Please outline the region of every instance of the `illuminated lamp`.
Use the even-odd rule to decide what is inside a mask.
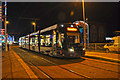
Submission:
[[[6,24],[9,24],[9,21],[6,21]]]
[[[41,37],[44,38],[44,36]]]
[[[4,29],[1,29],[1,35],[4,35]]]
[[[62,27],[64,27],[63,23],[61,26]]]
[[[73,25],[70,26],[73,27]]]
[[[73,28],[69,27],[68,26],[67,31],[77,31],[77,28]]]
[[[78,27],[79,23],[78,22],[74,24],[76,24]]]

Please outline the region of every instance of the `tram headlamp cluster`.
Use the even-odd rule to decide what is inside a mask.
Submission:
[[[85,48],[82,49],[85,50]]]
[[[62,27],[64,27],[63,23],[61,26]]]
[[[69,51],[71,52],[75,52],[73,51],[75,50],[70,48]]]

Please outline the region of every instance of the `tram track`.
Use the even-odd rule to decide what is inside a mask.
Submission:
[[[80,64],[85,65],[91,67],[104,70],[117,73],[120,74],[119,72],[114,71],[102,68],[93,66],[87,64],[81,63],[77,63]],[[109,64],[113,65],[115,63],[109,63],[97,61],[98,63]],[[74,61],[70,60],[72,61],[67,61],[73,63],[77,62],[78,61]],[[90,60],[94,62],[97,60]],[[87,58],[85,57],[81,57],[85,59]],[[118,66],[120,66],[119,63]],[[115,65],[117,65],[116,63]],[[48,57],[47,56],[47,58],[48,58]]]
[[[114,71],[105,69],[98,67],[93,66],[82,63],[77,63],[80,64],[88,66],[95,68],[104,70],[117,73],[120,74],[119,72]]]
[[[87,79],[91,80],[93,79],[89,79],[91,78],[87,76],[76,72],[72,70],[70,70],[66,68],[62,67],[59,65],[48,60],[46,60],[46,59],[41,57],[41,59],[45,60],[43,61],[47,61],[47,62],[59,67],[63,69],[73,73],[77,75],[81,76]]]
[[[33,70],[31,66],[33,66],[35,68],[41,73],[45,76],[47,77],[47,79],[51,80],[55,80],[53,78],[49,76],[49,75],[39,68],[34,64],[30,61],[30,62],[24,60],[25,63],[27,63],[31,70],[37,75],[38,75],[34,70],[34,68]],[[24,59],[21,54],[17,54],[23,59]],[[25,50],[24,52],[26,52]],[[39,80],[41,80],[40,78]]]
[[[107,71],[114,72],[120,74],[119,72],[114,71],[105,69],[98,67],[93,66],[82,63],[77,63],[80,64],[91,67],[104,70]],[[73,60],[69,61],[68,62],[76,63],[74,62],[76,61],[71,61]],[[71,71],[72,73],[72,70],[70,70]],[[57,63],[56,65],[58,65]],[[94,61],[94,60],[93,59],[93,61]],[[49,62],[50,62],[50,61],[49,60]],[[53,63],[53,62],[52,61],[52,63]],[[108,64],[108,63],[107,62],[107,64]],[[73,72],[74,72],[75,71],[73,71]]]
[[[36,66],[36,65],[31,62],[25,62],[33,66],[43,74],[49,79],[52,80],[54,80],[50,75],[46,73],[42,70]],[[34,71],[34,70],[33,69],[33,71]]]
[[[30,64],[31,64],[35,67],[41,72],[45,75],[51,80],[54,80],[54,78],[53,78],[48,74],[46,73],[34,64],[31,62],[27,63]],[[65,68],[58,66],[61,68],[68,71],[73,73],[79,76],[81,76],[89,80],[93,80],[89,78],[91,77],[89,77],[84,75],[84,76],[72,70],[69,70]]]
[[[40,58],[41,59],[47,62],[60,68],[74,74],[84,78],[84,79],[91,80],[93,80],[91,78],[87,76],[74,71],[63,67],[53,62],[51,62],[51,61],[39,56]],[[53,78],[48,74],[41,69],[39,69],[41,68],[35,65],[35,64],[31,62],[26,62],[25,60],[26,63],[31,65],[35,67],[37,69],[47,77],[51,80],[54,80],[54,78]],[[21,57],[22,57],[22,56],[21,55]]]
[[[56,64],[56,62],[53,62],[53,60],[52,61],[50,60],[51,57],[46,56],[39,54],[35,53],[40,56],[39,57],[43,60],[51,64],[55,65],[54,65],[72,73],[77,75],[86,78],[86,79],[93,80],[91,78],[85,75],[75,71],[71,69],[67,69],[67,68],[61,66],[62,65]],[[53,80],[53,78],[52,77],[40,69],[39,67],[38,67],[33,63],[31,62],[28,63],[36,67],[36,68],[39,69],[42,73],[45,74],[46,76],[48,76],[49,79]],[[103,69],[98,67],[91,66],[86,64],[83,64],[83,63],[78,63],[79,64],[85,65],[90,67],[93,67],[98,69],[106,70],[106,71],[111,71],[112,72],[118,73],[119,72],[111,71],[111,70],[106,70],[106,69]],[[74,62],[75,63],[75,61],[69,61],[69,62]],[[56,59],[54,58],[56,60]],[[22,49],[21,49],[22,50]],[[27,51],[26,52],[27,52]],[[40,55],[41,55],[41,56]],[[42,57],[41,56],[42,56]],[[44,56],[44,57],[43,56]],[[46,59],[47,58],[47,59]],[[107,64],[108,64],[108,63]]]
[[[98,67],[93,66],[82,63],[77,63],[80,64],[88,66],[95,68],[104,70],[117,73],[120,74],[119,72],[114,71],[105,69]],[[97,62],[107,64],[112,64],[110,63],[109,63],[97,61]],[[97,60],[91,60],[91,61],[95,62]],[[75,62],[71,60],[71,61],[68,62]],[[82,58],[87,58],[85,57],[84,57]],[[46,62],[51,62],[49,61],[48,61]],[[71,72],[73,71],[71,70],[70,70]],[[56,63],[56,65],[57,65],[57,64]],[[119,66],[119,65],[118,64],[118,66]]]
[[[84,64],[84,63],[79,63],[77,62],[77,64],[81,64],[86,66],[88,66],[93,68],[100,69],[100,70],[109,71],[110,72],[116,73],[120,75],[120,73],[116,71],[110,70],[109,69],[104,69],[105,68],[95,67],[95,66],[92,66],[87,64]],[[68,62],[76,63],[75,61],[68,61]],[[109,64],[105,62],[105,63],[104,62],[99,62],[99,63]],[[74,72],[74,70],[69,70],[70,72]],[[78,72],[75,72],[75,73],[80,74]],[[95,61],[94,60],[90,60],[95,62],[96,60]],[[63,69],[66,69],[66,68],[62,67]],[[89,79],[90,77],[87,76]],[[118,70],[118,71],[120,71]],[[48,58],[47,58],[48,59]],[[98,61],[97,61],[98,62]],[[52,63],[53,63],[53,62]],[[57,64],[58,65],[58,64]],[[112,64],[111,65],[112,65]],[[116,65],[116,64],[115,64]],[[119,65],[118,66],[119,66]],[[61,67],[61,66],[60,66]],[[82,74],[83,75],[83,74]]]

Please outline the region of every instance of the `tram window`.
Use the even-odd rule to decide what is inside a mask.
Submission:
[[[67,39],[69,43],[80,43],[80,40],[79,33],[69,33],[68,31],[67,35]]]
[[[67,41],[68,40],[64,39],[62,45],[63,49],[66,50],[67,50]]]
[[[38,36],[36,36],[35,39],[35,46],[38,46]]]
[[[79,40],[78,36],[68,36],[67,39],[69,43],[69,44],[80,43]]]
[[[35,37],[32,37],[32,45],[35,46]]]
[[[70,45],[71,44],[75,43],[75,36],[68,36],[67,39]]]
[[[64,34],[62,32],[61,34],[61,39],[62,43],[64,39]]]
[[[52,46],[52,36],[50,35],[43,35],[45,36],[41,35],[41,41],[40,39],[41,45],[42,46],[50,46],[48,47]]]
[[[26,38],[26,43],[28,46],[29,42],[29,38]]]

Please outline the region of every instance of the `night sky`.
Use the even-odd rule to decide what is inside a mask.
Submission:
[[[15,35],[16,39],[17,38],[20,36],[28,34],[33,31],[32,21],[33,22],[34,22],[36,18],[37,28],[38,29],[42,29],[51,25],[58,23],[71,22],[79,20],[82,20],[82,6],[81,2],[77,3],[56,3],[50,2],[46,3],[40,2],[21,2],[14,3],[16,2],[8,2],[8,18],[7,18],[10,23],[8,25],[8,33],[11,35]],[[103,3],[87,2],[86,4],[85,2],[85,7],[86,17],[88,18],[88,22],[94,21],[92,22],[106,23],[104,24],[109,25],[105,28],[108,28],[106,32],[107,33],[114,32],[112,31],[120,30],[119,21],[118,19],[120,19],[119,14],[119,3],[116,2],[116,3],[111,2],[107,3]],[[110,35],[109,33],[108,37]],[[72,15],[70,14],[73,13]]]

